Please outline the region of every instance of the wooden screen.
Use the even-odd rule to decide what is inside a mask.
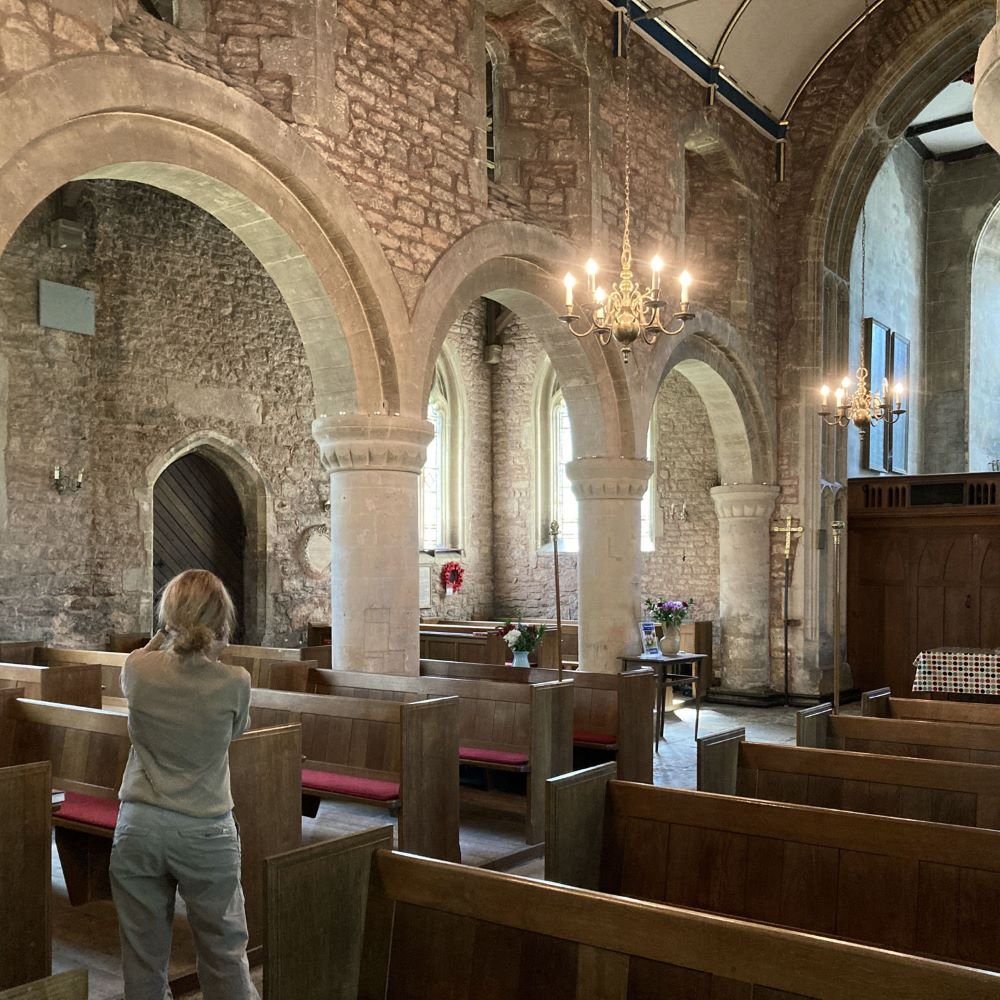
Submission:
[[[218,466],[201,454],[191,453],[178,459],[162,473],[154,488],[154,594],[158,595],[163,586],[175,575],[187,569],[207,569],[221,578],[229,590],[237,609],[237,630],[233,640],[239,641],[242,631],[244,603],[244,566],[246,531],[241,503],[228,477]]]

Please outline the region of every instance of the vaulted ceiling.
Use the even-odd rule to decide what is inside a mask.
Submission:
[[[719,85],[719,94],[774,135],[793,112],[797,98],[820,67],[843,40],[885,1],[875,0],[663,0],[638,3],[633,0],[606,0],[609,6],[629,9],[634,19],[659,10],[657,17],[637,22],[636,27],[706,83]]]

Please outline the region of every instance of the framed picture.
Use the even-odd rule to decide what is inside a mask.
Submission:
[[[641,642],[641,654],[657,653],[659,650],[656,632],[656,623],[652,621],[642,621],[638,623],[640,632]]]
[[[890,344],[891,332],[888,327],[870,317],[864,319],[865,341],[864,363],[869,372],[869,382],[868,389],[873,393],[881,393],[884,380],[890,377]],[[888,446],[886,425],[881,421],[870,426],[862,439],[862,466],[873,471],[884,473],[888,471],[887,456]]]

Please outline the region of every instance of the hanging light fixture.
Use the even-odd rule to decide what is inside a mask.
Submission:
[[[865,354],[865,289],[867,249],[866,244],[866,209],[862,210],[861,304],[861,345],[860,362],[856,372],[857,386],[851,391],[852,382],[849,376],[845,376],[834,393],[834,408],[830,409],[829,400],[831,392],[829,385],[825,384],[820,388],[821,402],[820,416],[827,425],[845,427],[853,423],[863,436],[872,424],[884,421],[888,424],[893,424],[907,411],[903,408],[904,388],[898,381],[892,388],[891,395],[888,380],[884,378],[880,393],[873,393],[869,384],[869,372],[864,362]]]
[[[585,263],[588,302],[578,303],[582,316],[575,311],[574,294],[576,280],[572,272],[565,275],[565,313],[560,318],[578,339],[594,333],[604,347],[613,339],[619,344],[624,364],[630,361],[633,343],[640,337],[647,345],[653,345],[661,334],[678,335],[695,315],[689,311],[689,291],[693,280],[686,270],[679,276],[680,290],[679,310],[670,314],[667,301],[662,294],[660,282],[664,264],[658,255],[650,261],[651,283],[646,289],[634,279],[632,267],[630,182],[631,158],[630,127],[630,62],[627,49],[627,40],[632,21],[628,19],[623,34],[622,53],[625,59],[625,122],[624,221],[619,276],[609,292],[598,284],[599,264],[592,258]],[[587,325],[584,330],[575,326],[582,320]]]

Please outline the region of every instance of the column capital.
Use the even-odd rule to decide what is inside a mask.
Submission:
[[[770,519],[780,490],[776,485],[735,484],[715,487],[709,490],[718,518]]]
[[[395,415],[342,414],[334,417],[324,416],[313,421],[312,434],[320,448],[322,464],[327,471],[376,470],[398,471],[419,474],[425,462],[427,448],[434,435],[433,425],[427,420]]]
[[[566,464],[566,473],[577,499],[640,499],[645,494],[654,465],[647,460],[621,457],[589,457],[576,459]]]

